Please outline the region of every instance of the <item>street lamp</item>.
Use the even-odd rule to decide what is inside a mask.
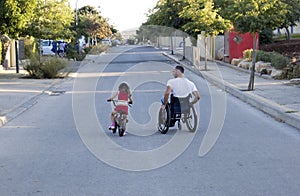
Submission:
[[[78,0],[76,0],[75,13],[75,26],[79,25],[78,24],[78,10],[77,3],[78,5]]]

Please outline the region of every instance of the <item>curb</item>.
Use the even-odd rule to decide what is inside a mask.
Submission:
[[[241,68],[237,66],[221,61],[216,60],[215,62],[222,66],[225,66],[235,70],[243,72],[249,74],[249,78],[250,77],[251,71],[248,69]],[[255,74],[254,72],[255,76],[269,80],[272,79],[269,75],[260,75],[259,73],[255,72]]]
[[[218,78],[211,74],[207,72],[202,72],[193,68],[193,67],[189,66],[175,58],[163,52],[163,55],[171,59],[191,71],[207,80],[209,82],[216,85],[219,88],[227,92],[245,102],[269,115],[279,122],[283,122],[296,128],[300,130],[300,113],[290,113],[291,110],[288,108],[280,105],[270,100],[264,98],[250,91],[248,92],[244,91],[240,91],[238,87],[232,84]],[[227,65],[222,64],[226,67]]]

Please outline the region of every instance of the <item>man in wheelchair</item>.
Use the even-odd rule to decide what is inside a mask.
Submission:
[[[194,83],[184,77],[184,68],[178,64],[173,71],[173,74],[174,78],[169,80],[167,83],[167,87],[164,94],[163,102],[161,107],[163,110],[165,109],[170,97],[170,102],[171,118],[172,119],[170,126],[173,127],[177,120],[178,122],[178,126],[181,130],[180,120],[181,118],[181,114],[183,114],[189,110],[189,104],[194,104],[198,101],[200,100],[200,95]],[[193,93],[195,99],[191,102],[189,102],[190,96],[191,98]]]

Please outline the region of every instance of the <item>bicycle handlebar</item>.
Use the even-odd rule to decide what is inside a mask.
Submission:
[[[108,99],[107,102],[113,102],[114,106],[116,106],[116,102],[120,102],[117,100],[112,100]],[[130,101],[127,102],[127,103],[130,108],[133,103]]]

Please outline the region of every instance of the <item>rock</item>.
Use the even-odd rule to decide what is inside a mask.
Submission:
[[[288,82],[291,84],[293,84],[300,85],[300,78],[295,78],[293,79],[292,79]]]
[[[219,60],[223,60],[224,58],[224,48],[220,48],[217,53],[217,56]]]
[[[242,61],[238,64],[238,68],[239,67],[246,69],[250,69],[252,66],[252,62],[246,61],[248,60],[244,60]]]
[[[255,68],[256,72],[261,73],[263,69],[264,71],[265,72],[269,72],[267,73],[271,72],[271,71],[273,67],[272,68],[271,63],[267,62],[259,61],[255,63]]]
[[[237,58],[233,58],[231,62],[231,64],[236,66],[244,59]]]
[[[282,77],[283,71],[282,70],[278,70],[273,68],[271,73],[271,77],[277,79],[281,79]]]

